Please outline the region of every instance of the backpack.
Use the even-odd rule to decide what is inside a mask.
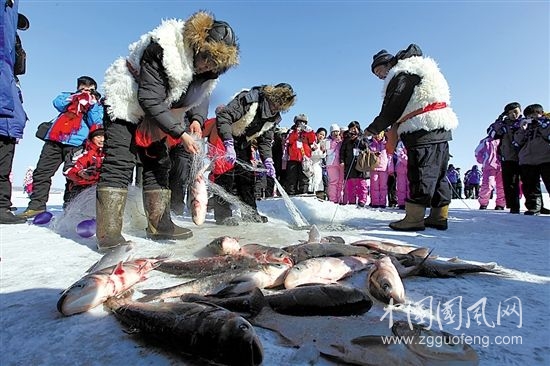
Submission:
[[[360,172],[365,173],[369,172],[373,168],[377,165],[378,161],[376,154],[369,149],[360,152],[356,159],[355,169]]]
[[[486,137],[480,141],[474,152],[475,154],[476,161],[480,164],[484,164],[486,159],[487,159],[490,154],[490,145],[492,140],[490,137]]]

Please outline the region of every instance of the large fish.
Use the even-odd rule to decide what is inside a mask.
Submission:
[[[368,288],[371,295],[380,301],[389,304],[392,300],[394,304],[405,302],[405,290],[399,274],[390,257],[386,256],[374,262],[373,268],[369,269],[367,278]]]
[[[436,259],[424,258],[424,259],[414,256],[407,256],[407,257],[392,259],[394,264],[401,276],[403,278],[411,276],[416,276],[432,278],[448,278],[455,277],[458,275],[470,273],[489,273],[497,274],[501,273],[497,270],[495,270],[495,264],[478,265],[456,260],[451,260],[445,261]]]
[[[355,246],[360,246],[365,247],[378,252],[389,255],[410,254],[419,257],[424,258],[430,253],[430,249],[422,247],[417,247],[409,245],[396,244],[388,242],[377,240],[373,240],[370,239],[366,240],[360,240],[349,244]]]
[[[178,302],[148,304],[111,298],[105,304],[115,315],[122,322],[142,334],[157,339],[159,344],[174,350],[203,358],[219,363],[229,365],[256,366],[261,364],[263,360],[263,347],[252,325],[242,317],[221,307],[209,304],[200,303]]]
[[[247,319],[256,316],[264,307],[268,305],[265,296],[259,288],[255,288],[254,290],[245,294],[236,296],[227,297],[207,296],[191,293],[182,295],[180,298],[183,302],[205,302],[214,304],[222,307],[234,312],[238,313]]]
[[[125,262],[130,260],[134,254],[134,247],[133,243],[129,242],[127,244],[119,245],[105,253],[102,258],[92,265],[85,273],[90,273],[95,272],[108,267],[111,267],[122,261]]]
[[[200,278],[167,288],[154,290],[145,289],[140,291],[147,295],[137,301],[146,302],[182,296],[188,293],[194,293],[202,295],[206,295],[221,294],[219,295],[242,294],[251,291],[256,287],[261,288],[267,288],[276,287],[282,285],[286,274],[290,266],[282,263],[262,264],[258,269],[238,270],[233,270],[213,275]]]
[[[296,347],[311,346],[330,361],[340,365],[346,364],[376,366],[397,365],[419,365],[443,366],[450,365],[473,366],[479,364],[479,357],[472,347],[464,343],[451,343],[452,334],[435,330],[429,331],[413,323],[414,335],[418,337],[413,345],[395,342],[384,341],[381,337],[408,335],[409,326],[408,322],[398,321],[390,328],[386,321],[382,321],[377,317],[355,316],[351,317],[333,316],[312,316],[302,317],[279,314],[268,308],[264,308],[258,315],[250,320],[253,325],[274,331],[281,335],[287,344]],[[448,343],[441,346],[435,342],[423,342],[420,337],[435,339],[445,339]],[[314,364],[316,359],[313,355],[311,360],[301,360],[300,364]]]
[[[209,165],[205,163],[204,167],[199,170],[193,182],[190,187],[190,194],[192,198],[190,203],[192,220],[196,225],[201,225],[205,222],[207,209],[208,199],[208,195],[205,176],[203,176]]]
[[[168,260],[160,264],[156,269],[161,272],[167,273],[179,276],[190,277],[195,278],[208,276],[231,270],[239,270],[256,268],[261,264],[254,258],[237,255],[225,255],[223,256],[206,257],[188,261],[176,260]]]
[[[285,279],[284,284],[285,288],[290,289],[306,284],[326,284],[335,283],[339,280],[351,275],[353,273],[365,269],[369,264],[373,262],[373,259],[349,256],[341,257],[323,257],[311,258],[300,262],[292,267],[289,271]]]
[[[243,256],[247,256],[256,259],[260,263],[283,263],[289,265],[293,265],[292,257],[289,253],[282,249],[276,247],[266,246],[259,244],[246,244],[241,247],[239,254]]]
[[[265,299],[272,309],[279,313],[291,315],[305,316],[324,315],[342,316],[355,315],[359,315],[368,311],[372,305],[372,301],[366,293],[356,288],[340,285],[311,285],[280,291],[273,294],[265,295]]]
[[[110,297],[119,295],[132,287],[133,285],[146,279],[145,275],[152,270],[162,261],[167,257],[159,257],[152,259],[138,259],[127,262],[120,262],[115,266],[109,267],[86,275],[79,280],[64,291],[57,303],[57,308],[60,313],[67,316],[79,313],[85,312],[103,303]]]
[[[338,316],[359,315],[368,311],[372,305],[372,300],[365,292],[353,287],[338,285],[310,285],[287,290],[278,291],[265,295],[257,288],[250,293],[244,295],[226,298],[222,298],[215,296],[205,296],[194,294],[187,294],[180,297],[182,301],[195,301],[210,302],[241,314],[247,319],[258,314],[264,306],[269,306],[278,313],[301,316],[328,315]]]
[[[311,258],[322,257],[356,256],[367,256],[371,257],[379,253],[368,248],[359,246],[354,246],[346,244],[332,243],[303,243],[282,248],[287,252],[290,253],[295,263],[297,263]]]
[[[188,277],[202,277],[212,275],[230,270],[241,269],[257,269],[261,264],[276,263],[282,263],[291,266],[293,263],[290,254],[279,248],[263,246],[258,244],[249,244],[242,246],[238,254],[226,255],[221,255],[210,257],[206,257],[188,261],[174,260],[167,260],[160,264],[156,269],[162,272]]]

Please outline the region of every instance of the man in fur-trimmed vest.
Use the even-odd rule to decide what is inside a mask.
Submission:
[[[254,172],[245,166],[250,166],[252,152],[251,147],[252,141],[256,140],[259,153],[268,176],[274,179],[276,174],[272,155],[272,148],[274,131],[281,119],[281,113],[286,111],[295,103],[295,95],[291,85],[284,83],[274,85],[257,86],[239,93],[225,106],[216,112],[218,134],[223,142],[225,149],[225,157],[220,157],[235,165],[232,169],[214,178],[214,182],[230,193],[235,187],[239,197],[252,211],[245,209],[242,213],[242,220],[252,222],[267,222],[267,217],[258,214],[254,193]],[[229,202],[218,196],[214,200],[214,215],[217,224],[233,226],[238,225],[239,220],[233,217]]]
[[[384,49],[373,57],[372,72],[384,81],[384,99],[381,112],[366,129],[367,134],[375,135],[391,126],[407,149],[408,157],[407,176],[409,181],[410,195],[406,202],[406,215],[404,219],[389,224],[391,229],[403,231],[424,230],[426,226],[442,230],[447,230],[448,207],[451,201],[451,193],[449,184],[446,179],[446,173],[449,157],[449,141],[453,139],[451,130],[458,126],[457,117],[450,106],[450,94],[448,84],[433,59],[422,56],[422,52],[417,45],[411,44],[408,48],[399,52],[393,57],[387,57],[387,53]],[[424,218],[426,207],[431,207],[429,216]]]
[[[161,25],[129,46],[129,56],[117,59],[107,70],[103,87],[105,92],[105,155],[97,190],[96,212],[98,249],[105,250],[126,242],[121,233],[123,216],[127,193],[137,155],[143,165],[143,200],[148,223],[146,234],[153,239],[185,239],[192,236],[191,230],[174,225],[170,217],[170,195],[168,178],[171,163],[168,153],[169,148],[181,143],[187,151],[194,154],[198,149],[191,134],[201,134],[201,125],[206,118],[210,95],[216,84],[219,76],[238,63],[238,46],[232,29],[226,22],[215,20],[213,16],[205,12],[197,12],[185,21],[174,19],[163,21]],[[184,121],[184,113],[189,121],[189,127]]]

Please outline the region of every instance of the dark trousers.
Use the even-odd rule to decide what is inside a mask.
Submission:
[[[12,189],[12,185],[9,179],[10,173],[11,173],[16,143],[16,139],[4,136],[0,136],[0,210],[6,210],[10,208],[12,204],[11,199]]]
[[[534,212],[540,212],[543,203],[540,182],[541,177],[547,190],[550,188],[550,162],[537,165],[521,165],[520,170],[523,193],[525,197],[525,206],[527,210]]]
[[[254,209],[257,210],[255,195],[255,177],[254,173],[251,169],[247,169],[238,164],[235,164],[234,168],[225,173],[218,176],[214,179],[214,183],[222,187],[226,192],[231,193],[235,189],[240,200]],[[214,214],[216,222],[220,222],[229,217],[231,217],[232,211],[231,213],[230,203],[225,200],[220,196],[215,196]],[[249,147],[244,149],[236,149],[236,153],[238,161],[250,161],[251,152]]]
[[[307,192],[309,184],[309,179],[303,172],[302,166],[302,162],[296,161],[287,161],[286,180],[285,189],[289,195],[302,194],[308,193]]]
[[[137,152],[134,143],[134,134],[137,126],[120,120],[112,121],[105,117],[104,122],[105,135],[104,150],[105,156],[102,165],[98,187],[110,187],[126,189],[131,182],[134,169],[136,165],[136,158]],[[142,182],[142,177],[138,178],[136,173],[136,181]]]
[[[395,173],[388,175],[387,185],[388,187],[388,205],[389,207],[393,207],[397,206],[398,201],[397,200],[397,195],[396,178]]]
[[[190,153],[186,151],[183,145],[177,145],[170,150],[169,154],[171,162],[171,168],[169,174],[169,186],[172,192],[171,195],[171,209],[178,213],[182,213],[184,208],[184,202],[189,186],[189,179],[191,168],[192,158]]]
[[[53,177],[61,165],[66,163],[72,156],[75,151],[81,148],[80,146],[72,146],[63,144],[58,142],[46,141],[43,147],[36,167],[33,173],[33,191],[30,197],[30,201],[28,205],[28,209],[39,210],[45,210],[48,199]],[[67,204],[69,197],[69,183],[67,182],[65,186],[64,201]]]
[[[519,192],[520,176],[520,172],[519,163],[515,161],[505,161],[501,163],[502,171],[502,175],[505,197],[507,207],[512,211],[519,212],[520,207]]]
[[[81,193],[88,188],[92,187],[92,185],[78,185],[70,183],[69,183],[65,190],[66,196],[64,196],[64,208],[72,201]]]
[[[120,120],[112,121],[104,119],[105,139],[104,147],[105,157],[103,161],[98,187],[127,188],[131,182],[134,168],[138,157],[142,164],[142,175],[141,179],[144,191],[160,189],[169,189],[169,172],[171,168],[171,161],[169,155],[169,151],[164,141],[157,141],[147,148],[135,147],[134,136],[136,125]],[[138,176],[135,181],[139,181]]]
[[[451,200],[451,190],[446,175],[449,158],[449,148],[448,141],[434,144],[418,146],[406,146],[408,153],[408,167],[407,176],[409,180],[410,197],[406,200],[408,202],[429,207],[442,207],[450,204]]]

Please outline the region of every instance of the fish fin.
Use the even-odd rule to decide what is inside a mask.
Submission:
[[[146,295],[136,300],[138,302],[149,302],[155,299],[157,295],[161,292],[160,290],[152,289],[143,289],[139,291]]]
[[[411,255],[418,257],[420,257],[424,258],[430,256],[433,250],[434,249],[424,248],[426,247],[423,247],[412,250],[406,254]]]

